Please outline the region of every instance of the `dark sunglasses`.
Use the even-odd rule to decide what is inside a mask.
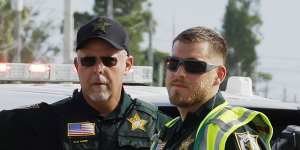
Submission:
[[[174,72],[176,72],[180,65],[183,65],[184,68],[187,73],[195,74],[199,74],[207,72],[219,66],[215,65],[209,64],[203,61],[187,59],[180,59],[176,57],[174,57],[170,56],[165,59],[166,68],[171,71]]]
[[[111,67],[116,65],[117,63],[117,58],[109,56],[95,57],[97,56],[87,56],[85,57],[81,57],[80,60],[82,66],[89,67],[93,66],[97,63],[97,59],[99,58],[103,64],[104,65],[107,67]]]

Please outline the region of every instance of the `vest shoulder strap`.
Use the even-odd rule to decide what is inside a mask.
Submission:
[[[225,143],[230,134],[231,134],[238,128],[247,124],[251,122],[256,126],[261,126],[268,129],[267,131],[258,131],[259,135],[266,143],[270,143],[270,140],[273,132],[272,127],[267,117],[263,113],[256,111],[251,110],[241,107],[232,107],[226,104],[225,106],[214,112],[214,114],[209,114],[208,118],[204,119],[199,126],[196,136],[194,147],[194,149],[198,149],[217,150],[221,150],[225,149]]]

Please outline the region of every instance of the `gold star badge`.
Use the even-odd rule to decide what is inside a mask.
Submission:
[[[94,31],[99,30],[100,30],[105,33],[106,31],[106,27],[110,26],[111,24],[107,22],[103,19],[99,20],[98,20],[96,24],[94,26]]]
[[[139,115],[137,113],[131,118],[127,119],[131,124],[131,130],[141,129],[141,130],[145,131],[145,126],[147,122],[147,120],[145,120],[141,119]]]

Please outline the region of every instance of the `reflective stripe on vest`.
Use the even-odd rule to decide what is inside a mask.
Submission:
[[[251,122],[256,126],[258,126],[269,129],[266,133],[264,130],[258,130],[259,137],[263,139],[267,147],[270,149],[270,142],[273,131],[272,127],[267,117],[263,114],[259,112],[250,110],[240,107],[229,107],[227,101],[214,109],[208,114],[200,124],[198,128],[195,140],[194,150],[224,150],[225,148],[226,141],[230,134],[231,134],[238,128]]]
[[[169,128],[173,126],[180,118],[179,116],[175,118],[165,124],[166,127]]]

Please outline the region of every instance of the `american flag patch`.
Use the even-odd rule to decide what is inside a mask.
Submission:
[[[95,135],[95,123],[85,122],[80,122],[78,123],[68,123],[68,136],[74,137],[75,136],[88,136]]]

